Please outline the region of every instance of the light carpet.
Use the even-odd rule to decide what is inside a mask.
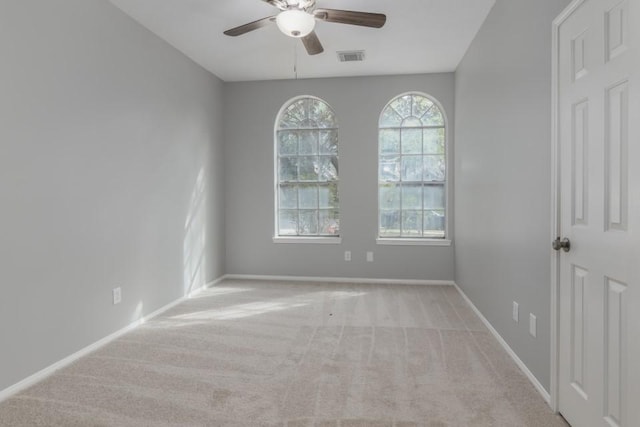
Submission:
[[[370,427],[448,426],[567,426],[561,417],[555,415],[453,286],[423,286],[235,281],[228,280],[187,301],[17,395],[0,404],[0,426],[297,426]]]

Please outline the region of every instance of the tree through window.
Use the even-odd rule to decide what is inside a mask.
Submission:
[[[424,95],[416,93],[409,93],[393,99],[383,110],[379,122],[379,194],[378,198],[379,220],[379,238],[431,238],[444,239],[446,231],[446,137],[445,119],[443,113],[435,101]]]
[[[334,113],[327,103],[317,98],[304,96],[292,100],[284,106],[277,119],[275,140],[276,158],[276,232],[277,237],[302,236],[339,236],[338,158],[338,128]]]

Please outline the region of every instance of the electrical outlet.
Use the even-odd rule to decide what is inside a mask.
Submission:
[[[117,287],[112,290],[113,304],[114,305],[121,303],[122,299],[121,287]]]
[[[513,321],[515,321],[517,324],[519,321],[519,305],[517,302],[513,301],[512,315]]]
[[[344,256],[344,260],[347,261],[351,261],[351,251],[345,251]]]
[[[373,257],[373,253],[374,252],[370,251],[366,253],[366,258],[367,262],[373,262],[374,258]]]
[[[531,336],[536,337],[537,333],[536,317],[534,314],[530,313],[529,324],[529,332]]]

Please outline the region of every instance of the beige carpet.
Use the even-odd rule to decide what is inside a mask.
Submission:
[[[0,405],[0,426],[332,426],[337,427],[482,426],[567,426],[561,418],[555,415],[453,287],[380,285],[285,283],[226,281],[173,309]]]

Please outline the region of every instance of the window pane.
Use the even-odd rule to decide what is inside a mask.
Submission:
[[[306,118],[305,101],[306,100],[302,99],[297,101],[288,107],[283,114],[281,119],[279,123],[279,128],[297,128],[301,127],[302,123]]]
[[[334,183],[335,184],[324,185],[319,187],[319,208],[337,208],[339,203],[338,196],[338,186]]]
[[[437,185],[428,185],[424,187],[424,209],[445,209],[445,195],[444,184],[439,184]]]
[[[440,110],[435,104],[431,109],[430,109],[421,117],[422,123],[426,126],[444,126],[444,119]]]
[[[335,127],[335,118],[332,110],[323,102],[315,99],[311,99],[309,106],[309,118],[315,123],[315,127],[324,128]]]
[[[400,237],[400,222],[401,216],[399,210],[380,210],[380,235],[384,237]]]
[[[293,131],[278,131],[278,139],[279,143],[278,148],[278,153],[281,155],[295,155],[297,147],[297,132]]]
[[[408,117],[412,115],[412,95],[405,95],[393,101],[389,106],[394,109],[403,119]]]
[[[318,146],[318,135],[317,131],[311,130],[304,131],[299,131],[299,155],[317,154]]]
[[[424,156],[424,181],[445,181],[445,161],[444,156],[440,155],[434,155],[430,156]]]
[[[445,133],[444,128],[438,128],[434,129],[424,129],[424,154],[445,154]]]
[[[315,156],[308,156],[306,157],[299,157],[299,181],[318,181],[318,158]]]
[[[298,179],[297,164],[298,163],[297,158],[284,157],[279,159],[280,168],[279,173],[279,177],[280,181],[294,181]]]
[[[422,127],[422,123],[419,118],[412,116],[409,117],[402,121],[402,127],[417,127],[421,128]]]
[[[336,181],[338,178],[338,168],[337,170],[338,163],[338,159],[336,155],[332,157],[320,157],[318,161],[319,167],[319,181]]]
[[[297,215],[297,210],[279,210],[279,226],[278,235],[296,235],[298,230]]]
[[[380,154],[396,154],[400,152],[400,129],[381,129],[379,133],[379,140]]]
[[[329,109],[327,109],[327,110],[324,114],[323,112],[323,117],[319,120],[318,124],[320,128],[332,128],[337,127],[335,116],[333,111]]]
[[[380,120],[380,127],[400,127],[403,118],[396,112],[393,108],[387,107],[383,112],[382,116]]]
[[[379,171],[380,175],[379,179],[382,181],[400,181],[400,156],[381,156],[380,160]]]
[[[338,212],[334,210],[322,210],[319,212],[320,220],[320,234],[325,235],[339,235],[339,221]]]
[[[338,154],[338,140],[337,131],[333,130],[328,131],[320,131],[319,136],[319,154]]]
[[[314,210],[309,211],[300,211],[299,216],[298,231],[300,235],[318,235],[318,219],[317,217],[318,211]]]
[[[444,211],[442,210],[429,210],[424,212],[424,230],[425,236],[430,237],[444,237],[445,223],[444,218],[445,220]]]
[[[316,122],[307,118],[300,123],[300,128],[305,129],[311,129],[316,128],[318,127]]]
[[[422,156],[402,156],[402,164],[401,168],[402,172],[402,176],[401,177],[403,181],[422,181]]]
[[[314,185],[301,185],[298,189],[298,193],[299,209],[318,209],[318,187]]]
[[[444,145],[444,128],[437,129],[424,129],[424,154],[445,154]]]
[[[421,117],[434,105],[428,98],[421,96],[417,96],[413,95],[413,108],[412,115],[416,117]]]
[[[314,99],[308,99],[308,114],[309,118],[315,122],[319,122],[321,120],[317,120],[322,116],[322,111],[320,110],[323,110],[324,103],[321,103]]]
[[[391,184],[380,185],[379,192],[379,210],[395,210],[400,208],[400,201],[401,197],[400,186],[395,185]]]
[[[297,209],[297,198],[298,192],[296,186],[292,185],[280,185],[279,200],[279,205],[281,209]]]
[[[402,210],[402,231],[401,235],[404,237],[422,237],[422,211],[412,210],[414,211],[406,211]]]
[[[402,154],[422,154],[422,129],[402,129],[401,138]]]
[[[402,188],[402,209],[405,210],[409,209],[420,210],[422,209],[422,185],[404,185]]]

